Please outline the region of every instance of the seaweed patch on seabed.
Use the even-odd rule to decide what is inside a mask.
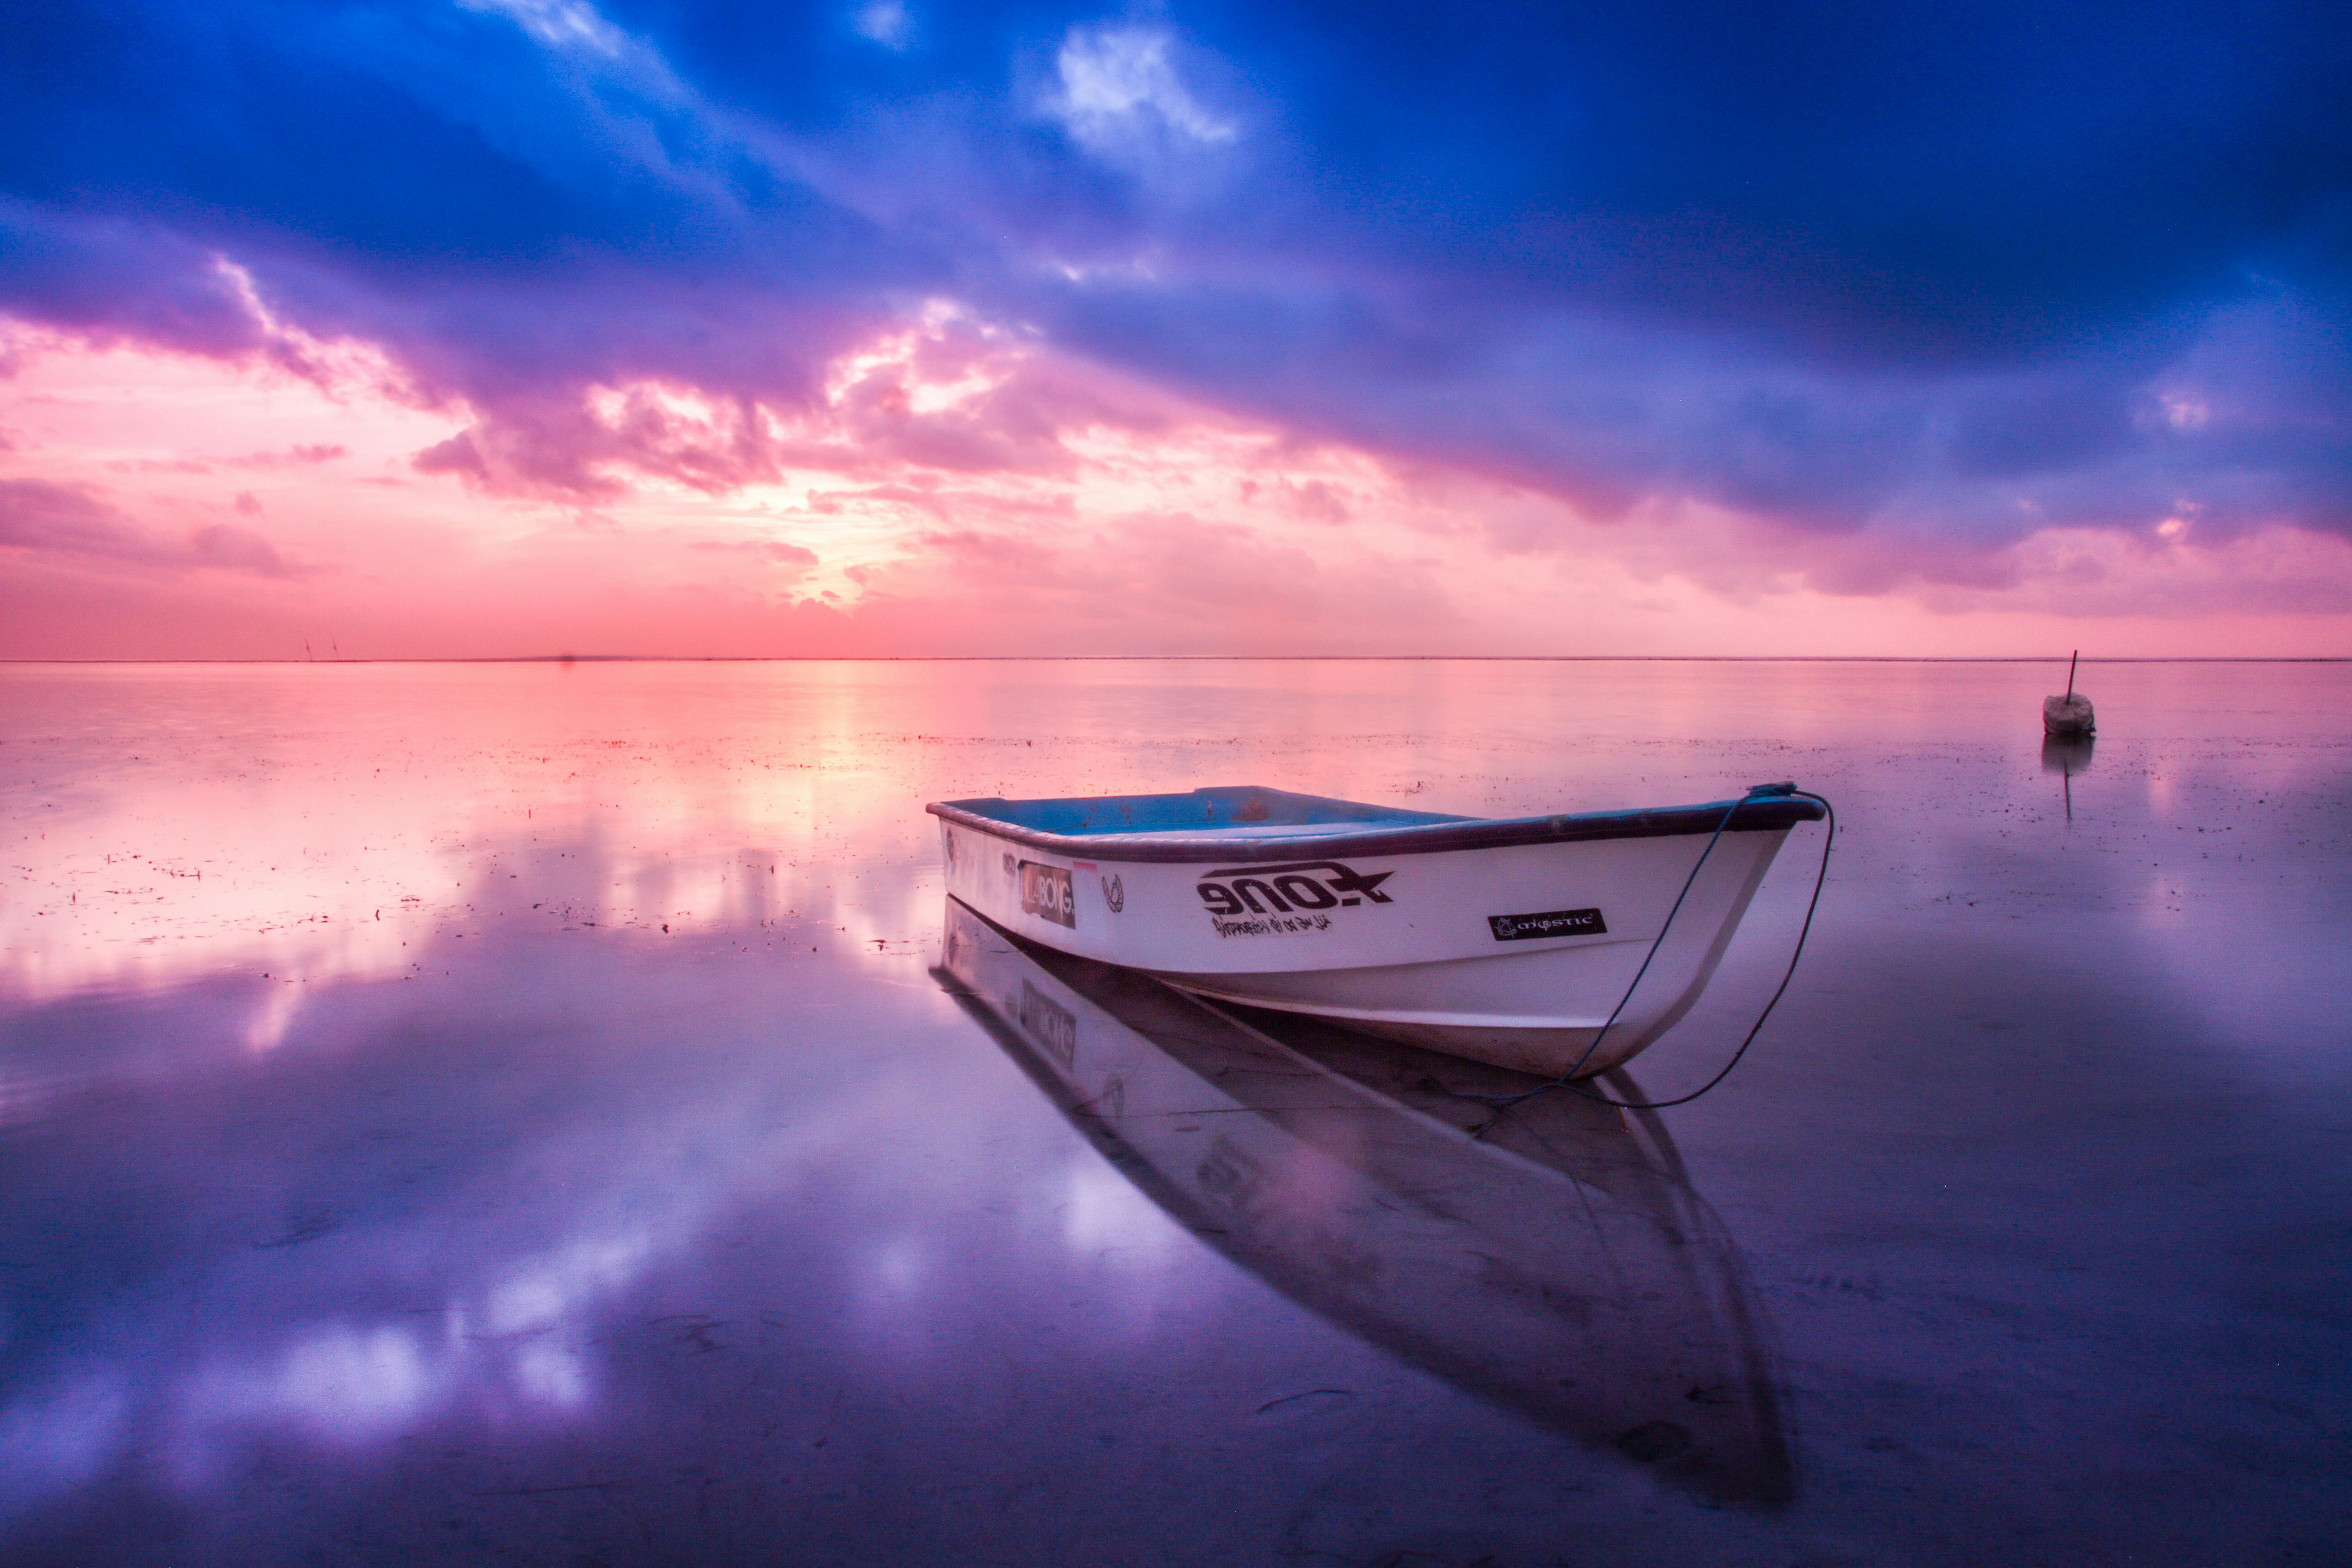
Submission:
[[[1326,914],[1290,916],[1273,915],[1248,919],[1230,919],[1212,916],[1213,926],[1221,937],[1289,934],[1324,931],[1331,928],[1332,921]]]

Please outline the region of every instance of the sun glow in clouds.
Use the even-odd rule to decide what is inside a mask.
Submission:
[[[306,658],[621,652],[748,655],[1116,652],[1740,652],[1769,642],[1790,651],[1963,653],[2081,641],[2081,615],[2106,617],[2110,651],[2173,651],[2183,616],[2247,653],[2352,645],[2352,553],[2340,540],[2284,528],[2202,541],[2191,499],[2137,533],[2049,526],[1947,575],[1917,547],[1866,533],[1812,537],[1801,553],[1729,513],[1653,502],[1612,525],[1534,490],[1224,416],[1052,352],[1035,333],[936,298],[834,359],[809,403],[770,403],[655,378],[588,386],[573,400],[482,406],[424,390],[378,349],[292,332],[248,297],[263,347],[232,361],[102,344],[19,325],[7,329],[0,416],[0,553],[12,565],[0,653]]]

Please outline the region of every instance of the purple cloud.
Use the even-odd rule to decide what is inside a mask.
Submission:
[[[298,574],[266,539],[248,530],[224,523],[198,526],[179,545],[155,536],[86,488],[31,479],[0,479],[0,549],[68,563],[152,573],[207,569],[282,579]]]

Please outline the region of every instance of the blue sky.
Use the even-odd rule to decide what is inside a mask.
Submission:
[[[2038,535],[2218,550],[2253,538],[2352,536],[2352,19],[2342,5],[1235,6],[824,6],[507,0],[383,5],[129,3],[20,8],[0,46],[0,308],[47,353],[126,346],[250,366],[309,342],[368,344],[415,404],[457,411],[464,431],[415,460],[478,499],[608,506],[651,481],[719,494],[774,482],[793,465],[739,427],[690,456],[646,448],[587,407],[600,390],[654,384],[786,420],[836,402],[844,358],[919,321],[954,320],[1065,374],[893,459],[946,473],[1053,471],[1064,433],[1095,419],[1148,431],[1139,396],[1470,487],[1445,549],[1584,551],[1593,526],[1651,541],[1648,572],[1703,548],[1718,572],[1843,596],[2016,585]],[[142,499],[71,475],[55,444],[15,440],[13,484],[64,486],[142,528]],[[0,521],[26,571],[64,560],[21,487]],[[2259,605],[2219,568],[2199,578],[2211,605]],[[1660,521],[1702,515],[1712,531],[1694,544]]]

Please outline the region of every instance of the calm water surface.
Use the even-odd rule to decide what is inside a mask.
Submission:
[[[0,668],[0,1562],[28,1563],[2326,1563],[2350,1559],[2352,1132],[2352,670],[2338,665],[2085,667],[2103,731],[2090,756],[2043,756],[2037,706],[2063,673],[2037,666],[1019,662],[1014,664]],[[1485,816],[1709,799],[1789,776],[1837,800],[1844,826],[1807,964],[1748,1064],[1706,1100],[1631,1119],[1556,1095],[1496,1119],[1444,1090],[1494,1086],[1479,1068],[1192,1007],[1129,977],[1018,951],[944,902],[927,799],[1262,784]],[[1704,1080],[1771,983],[1807,889],[1817,827],[1794,837],[1706,1000],[1625,1084],[1654,1096]]]

